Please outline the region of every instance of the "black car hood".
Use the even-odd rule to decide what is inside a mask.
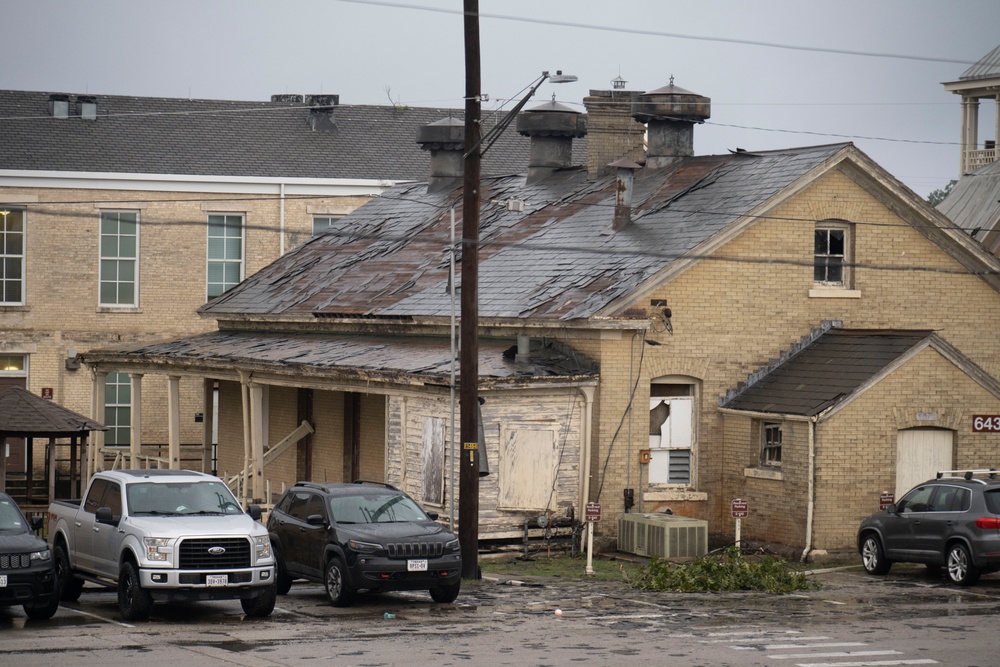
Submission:
[[[21,553],[44,550],[48,548],[46,542],[35,534],[30,532],[13,534],[0,531],[0,551],[7,553]]]
[[[425,538],[435,536],[450,539],[454,536],[438,523],[431,521],[425,522],[391,522],[360,524],[338,524],[338,530],[349,533],[363,540],[384,541],[392,541]]]

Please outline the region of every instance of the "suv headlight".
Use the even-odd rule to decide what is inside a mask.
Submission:
[[[460,546],[459,539],[456,538],[447,542],[444,546],[445,551],[455,551],[459,550]]]
[[[269,536],[254,536],[254,542],[256,558],[258,561],[263,560],[270,559],[272,555],[271,543],[270,543]]]
[[[351,539],[348,544],[351,549],[359,553],[374,553],[383,549],[382,545],[374,543],[369,543]]]
[[[146,548],[146,559],[152,561],[167,561],[169,556],[172,551],[169,538],[144,537],[143,541]]]
[[[45,550],[35,551],[30,553],[30,561],[46,561],[51,559],[51,551],[48,549],[43,549]]]

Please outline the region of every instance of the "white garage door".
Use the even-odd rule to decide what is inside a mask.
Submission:
[[[929,428],[898,430],[897,445],[896,482],[895,494],[897,500],[915,485],[934,477],[937,471],[954,469],[953,432],[949,430]]]

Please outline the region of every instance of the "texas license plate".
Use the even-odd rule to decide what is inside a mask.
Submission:
[[[0,587],[6,587],[7,585],[7,575],[0,575]]]
[[[413,572],[424,572],[428,570],[428,561],[425,559],[421,559],[417,560],[408,560],[408,571]]]
[[[228,575],[206,575],[206,586],[228,586]]]

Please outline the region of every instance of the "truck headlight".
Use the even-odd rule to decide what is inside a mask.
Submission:
[[[169,545],[171,541],[167,538],[144,537],[143,539],[146,549],[146,559],[152,561],[166,561],[172,550]]]
[[[269,538],[269,536],[257,536],[252,539],[254,539],[256,558],[258,561],[263,560],[270,559],[272,554],[271,545]]]
[[[43,549],[45,550],[35,551],[30,553],[30,561],[46,561],[51,559],[51,551],[48,549]]]

